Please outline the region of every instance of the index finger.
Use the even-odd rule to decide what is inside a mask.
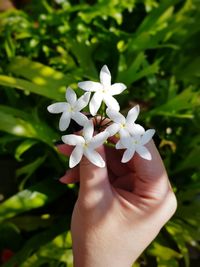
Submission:
[[[70,156],[72,152],[72,150],[75,148],[71,146],[66,144],[61,144],[57,146],[58,151],[62,154],[66,156]]]

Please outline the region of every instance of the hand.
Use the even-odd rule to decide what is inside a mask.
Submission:
[[[110,147],[104,146],[100,147],[98,151],[106,161],[106,167],[102,168],[96,167],[85,158],[82,159],[79,166],[69,170],[60,180],[64,183],[73,183],[80,180],[80,188],[78,198],[73,213],[71,226],[73,245],[74,263],[74,267],[130,267],[134,262],[157,235],[162,227],[171,217],[175,212],[177,204],[176,199],[169,182],[167,174],[162,161],[152,140],[147,146],[152,156],[152,161],[145,160],[135,154],[131,161],[125,164],[121,163],[122,151]],[[72,152],[72,148],[66,145],[60,145],[58,148],[61,153],[68,155]]]

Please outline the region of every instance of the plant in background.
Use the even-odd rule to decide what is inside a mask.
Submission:
[[[90,111],[112,119],[112,125],[107,125],[111,135],[116,134],[120,137],[128,133],[132,127],[129,122],[130,117],[140,135],[134,135],[131,147],[119,142],[116,148],[123,146],[124,152],[131,157],[134,151],[141,151],[153,132],[137,127],[138,123],[148,128],[156,128],[155,142],[161,154],[178,199],[178,209],[174,217],[164,228],[156,239],[134,266],[164,267],[195,266],[199,264],[200,220],[200,204],[199,200],[200,188],[199,162],[200,146],[199,130],[200,99],[199,95],[200,79],[199,35],[200,15],[200,2],[196,0],[150,0],[140,1],[134,0],[120,1],[116,0],[72,1],[39,1],[31,0],[22,5],[20,9],[13,9],[0,13],[0,166],[1,170],[0,181],[0,255],[7,249],[13,251],[13,256],[5,263],[0,262],[3,267],[19,266],[23,267],[42,266],[73,266],[70,232],[70,216],[77,194],[77,185],[63,186],[56,181],[66,170],[69,160],[59,154],[53,143],[61,139],[56,116],[50,117],[45,108],[53,102],[62,102],[67,109],[65,98],[66,85],[76,89],[77,102],[83,91],[75,86],[79,81],[98,81],[98,71],[106,62],[112,72],[113,81],[121,81],[127,85],[127,90],[117,95],[117,90],[123,90],[123,87],[118,87],[97,100],[101,99],[101,106],[97,112],[93,103]],[[77,119],[80,106],[76,109],[64,123],[70,120],[70,126],[63,135],[73,134],[73,117]],[[106,99],[116,99],[122,111],[106,109]],[[96,125],[99,119],[95,116],[94,123],[97,132],[104,132],[107,121],[99,120],[99,129]],[[101,80],[95,90],[87,93],[92,95],[99,94],[103,86]],[[68,107],[75,107],[73,102],[68,101]],[[138,119],[139,105],[141,112]]]

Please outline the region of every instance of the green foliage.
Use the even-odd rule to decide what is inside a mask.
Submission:
[[[50,103],[63,100],[66,86],[70,86],[79,93],[76,83],[86,79],[98,80],[99,69],[106,63],[109,67],[115,80],[128,84],[128,90],[118,99],[124,111],[137,103],[141,106],[142,112],[139,118],[145,126],[155,128],[157,132],[156,142],[159,148],[178,198],[178,209],[173,219],[167,224],[158,237],[134,266],[155,266],[162,267],[193,266],[200,258],[195,259],[193,255],[200,250],[200,204],[199,200],[200,188],[199,156],[200,150],[199,126],[200,96],[199,92],[200,80],[199,28],[200,22],[200,2],[196,0],[165,0],[161,1],[153,0],[140,1],[136,0],[56,1],[40,1],[32,0],[21,9],[6,10],[0,14],[0,156],[2,160],[15,162],[15,175],[11,177],[2,175],[6,188],[11,185],[13,189],[12,196],[5,191],[0,192],[6,198],[0,205],[0,250],[11,249],[15,255],[1,266],[3,267],[16,266],[72,266],[71,242],[69,229],[71,212],[77,195],[77,188],[61,185],[54,179],[61,176],[67,167],[67,159],[62,157],[55,148],[54,142],[59,140],[58,123],[56,118],[47,113],[46,108]]]

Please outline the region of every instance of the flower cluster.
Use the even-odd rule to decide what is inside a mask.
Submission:
[[[136,152],[143,158],[147,160],[151,160],[151,154],[145,146],[150,140],[155,133],[154,129],[145,130],[141,125],[135,123],[140,111],[138,104],[130,110],[125,118],[120,112],[120,107],[118,102],[113,96],[122,93],[127,87],[122,83],[111,84],[111,75],[108,68],[105,64],[100,71],[100,82],[86,81],[78,83],[79,88],[80,88],[86,92],[78,99],[76,93],[71,88],[67,88],[65,98],[66,96],[66,102],[54,103],[47,108],[50,113],[62,113],[59,123],[59,129],[64,132],[69,126],[71,120],[73,120],[81,126],[84,126],[81,135],[74,134],[70,134],[62,136],[62,140],[64,143],[75,147],[70,156],[69,165],[71,169],[79,163],[83,155],[94,164],[99,167],[104,167],[105,163],[100,154],[95,150],[100,146],[105,143],[108,138],[117,134],[119,135],[119,139],[116,145],[116,149],[125,149],[121,162],[125,163],[129,161]],[[98,111],[102,105],[102,102],[108,118],[110,122],[109,126],[98,134],[94,135],[94,125],[92,120],[89,120],[85,114],[80,112],[89,104],[89,109],[92,116],[96,116]]]

